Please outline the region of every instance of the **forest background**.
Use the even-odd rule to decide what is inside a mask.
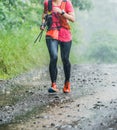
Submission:
[[[34,44],[34,40],[35,40],[40,31],[39,29],[41,22],[41,18],[43,11],[43,0],[1,0],[0,3],[0,57],[0,79],[12,78],[13,77],[17,75],[28,71],[32,69],[37,67],[40,68],[45,66],[48,65],[49,57],[47,49],[45,42],[45,34],[43,34],[41,41]],[[78,22],[77,14],[82,11],[86,11],[88,12],[92,10],[93,8],[93,4],[91,0],[71,0],[75,9],[76,15],[76,22],[72,24],[71,23],[72,28],[73,40],[73,48],[71,51],[71,60],[72,64],[93,63],[100,63],[104,62],[105,63],[116,62],[116,48],[115,44],[107,44],[108,41],[106,41],[104,36],[102,41],[104,42],[99,44],[99,37],[102,33],[95,34],[94,39],[93,38],[92,42],[96,42],[95,46],[90,45],[87,47],[89,51],[84,51],[84,52],[81,57],[80,53],[75,54],[79,50],[75,50],[75,48],[79,48],[83,41],[82,35],[82,31]],[[109,33],[110,34],[106,34],[106,37],[111,37],[109,38],[113,41],[109,41],[115,43],[117,40],[116,36]],[[61,64],[61,61],[59,57],[59,64]],[[108,32],[103,32],[103,33],[104,34]],[[112,48],[111,50],[109,49]]]

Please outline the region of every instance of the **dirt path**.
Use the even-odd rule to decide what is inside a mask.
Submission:
[[[37,115],[27,122],[24,123],[24,122],[17,126],[17,128],[18,130],[22,128],[22,129],[27,130],[43,130],[47,128],[51,128],[63,130],[63,127],[65,130],[72,129],[78,129],[78,130],[82,129],[89,130],[93,129],[98,130],[105,130],[109,129],[108,127],[112,128],[116,130],[117,128],[117,124],[116,125],[116,126],[110,126],[113,124],[117,123],[117,102],[117,87],[113,88],[108,87],[110,88],[105,88],[97,90],[96,89],[96,93],[92,95],[88,95],[80,97],[77,99],[68,103],[63,104],[54,106],[55,107],[50,106],[46,111],[41,114]]]
[[[59,93],[55,95],[51,95],[46,92],[48,91],[42,91],[39,97],[39,92],[37,92],[33,91],[33,94],[29,95],[30,99],[24,98],[23,102],[28,107],[23,106],[20,100],[19,108],[19,112],[21,115],[20,111],[20,107],[24,108],[24,110],[31,106],[37,104],[37,107],[40,103],[40,99],[41,97],[41,103],[44,102],[45,104],[44,108],[46,108],[41,112],[34,114],[24,121],[22,121],[16,124],[10,124],[6,126],[2,126],[0,130],[50,130],[70,130],[74,129],[79,130],[117,130],[117,69],[117,65],[73,65],[72,68],[72,75],[71,79],[72,85],[72,90],[71,94],[67,95],[63,94],[62,91],[63,82],[62,81],[64,76],[60,74],[64,71],[60,67],[59,70],[58,85],[60,89]],[[48,76],[46,77],[47,81],[46,81],[44,86],[48,86],[49,82],[48,81]],[[34,84],[40,84],[36,82],[38,78],[34,78],[33,81]],[[44,90],[47,90],[47,87],[44,87]]]

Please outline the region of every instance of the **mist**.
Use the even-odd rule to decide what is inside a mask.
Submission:
[[[89,11],[79,11],[77,8],[76,15],[77,28],[79,28],[81,34],[79,41],[80,39],[80,44],[75,45],[73,53],[77,58],[77,62],[82,63],[116,63],[117,59],[117,1],[115,0],[93,0],[93,6],[91,10]]]

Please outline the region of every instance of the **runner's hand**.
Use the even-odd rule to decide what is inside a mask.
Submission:
[[[62,12],[62,10],[58,7],[54,7],[53,10],[55,12],[61,14]]]
[[[43,22],[40,26],[40,30],[44,30],[45,28],[44,24]]]

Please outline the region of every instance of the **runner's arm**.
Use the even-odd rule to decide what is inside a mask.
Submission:
[[[42,23],[40,27],[41,30],[44,30],[45,29],[44,25],[45,21],[45,17],[47,14],[47,0],[44,0],[44,8],[42,16]]]
[[[75,22],[75,16],[74,12],[72,12],[66,13],[66,11],[63,15],[65,18],[72,22]],[[61,13],[62,15],[62,10]]]
[[[46,14],[44,12],[42,15],[42,22],[40,28],[42,30],[46,29],[45,28],[44,24],[45,22],[45,18]]]
[[[64,10],[59,9],[61,8],[55,7],[53,8],[54,12],[56,12],[60,14],[62,14],[62,16],[69,20],[69,21],[74,22],[75,20],[75,16],[74,12],[72,12],[66,13],[65,10],[63,15],[63,11]]]

